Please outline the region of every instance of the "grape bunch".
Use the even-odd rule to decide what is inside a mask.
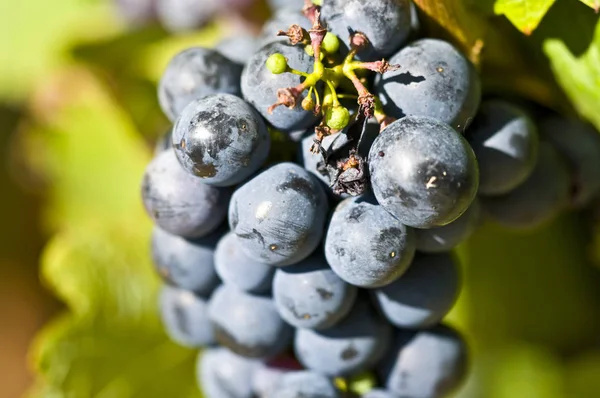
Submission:
[[[197,359],[197,379],[207,398],[328,398],[361,396],[365,398],[443,398],[458,388],[467,374],[469,351],[462,335],[442,321],[457,299],[462,281],[453,249],[468,238],[486,217],[511,229],[538,228],[562,211],[584,207],[600,194],[600,137],[584,123],[555,116],[536,120],[520,106],[499,98],[483,98],[477,69],[450,43],[417,35],[414,10],[408,0],[330,0],[285,2],[256,38],[241,37],[213,48],[191,48],[173,57],[161,80],[158,95],[162,109],[174,125],[160,144],[143,177],[142,194],[145,208],[156,225],[152,237],[152,254],[157,271],[165,283],[160,296],[160,313],[167,333],[176,343],[193,348],[206,347]]]

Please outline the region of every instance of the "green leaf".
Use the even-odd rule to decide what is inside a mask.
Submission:
[[[494,6],[494,12],[500,15],[504,15],[521,31],[526,34],[530,34],[539,24],[544,16],[555,1],[556,0],[497,0]]]
[[[116,105],[104,86],[86,71],[75,68],[41,91],[32,109],[36,117],[32,129],[27,132],[28,154],[32,164],[50,182],[46,212],[55,232],[42,253],[42,281],[65,302],[70,311],[46,326],[36,339],[31,351],[31,358],[38,377],[30,397],[105,398],[155,398],[170,396],[188,398],[200,397],[194,375],[195,351],[182,348],[169,341],[159,320],[156,293],[160,283],[149,258],[149,240],[151,224],[142,207],[139,188],[144,168],[149,159],[149,149],[141,139],[122,110]]]
[[[56,397],[75,398],[160,398],[168,397],[201,398],[200,393],[194,382],[194,368],[196,353],[177,346],[155,330],[143,328],[118,328],[103,322],[88,322],[80,320],[73,316],[65,315],[48,324],[35,341],[31,356],[41,377],[28,394],[29,398],[52,398]]]
[[[600,22],[599,15],[595,14],[581,3],[566,3],[559,2],[548,15],[548,21],[542,24],[537,38],[541,43],[543,50],[550,61],[550,65],[558,82],[579,114],[590,121],[600,130],[600,114],[598,110],[600,106]],[[567,27],[561,22],[565,20],[570,21]]]
[[[578,0],[580,1],[584,4],[590,7],[596,11],[597,13],[600,9],[600,0]]]

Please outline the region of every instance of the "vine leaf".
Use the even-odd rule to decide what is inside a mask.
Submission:
[[[597,13],[600,11],[600,0],[578,0],[581,2],[586,5],[590,7]]]
[[[532,33],[540,23],[542,19],[556,0],[497,0],[494,5],[494,13],[501,15],[505,15],[519,30],[528,35]]]
[[[179,347],[168,339],[159,320],[156,294],[160,283],[150,262],[149,243],[151,224],[144,212],[140,198],[140,183],[145,166],[150,158],[149,149],[132,126],[131,121],[110,95],[108,88],[90,73],[74,67],[56,80],[49,78],[46,86],[37,93],[32,101],[32,118],[23,137],[23,150],[31,167],[49,183],[47,192],[46,221],[52,235],[42,254],[41,274],[43,282],[66,304],[68,311],[47,325],[36,338],[30,352],[30,358],[37,375],[35,384],[29,393],[29,397],[150,398],[166,397],[199,398],[201,393],[195,384],[194,363],[197,352]]]

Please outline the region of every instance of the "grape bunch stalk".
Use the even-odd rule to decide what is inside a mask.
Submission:
[[[468,374],[469,348],[461,333],[443,322],[461,292],[461,277],[453,249],[467,240],[484,220],[514,229],[540,228],[565,210],[581,209],[600,197],[600,136],[585,123],[546,113],[535,117],[528,109],[496,96],[483,96],[476,68],[449,42],[419,35],[410,0],[333,0],[313,1],[272,1],[279,6],[258,37],[234,36],[212,48],[191,47],[173,57],[157,87],[160,106],[173,123],[144,174],[141,193],[147,213],[155,223],[151,244],[154,263],[164,285],[158,302],[165,330],[176,343],[193,348],[205,347],[197,362],[197,382],[207,398],[438,398],[455,392]]]
[[[308,73],[296,70],[289,66],[283,54],[274,52],[266,61],[267,68],[274,74],[291,73],[301,76],[305,79],[295,87],[281,88],[277,90],[277,102],[267,109],[270,114],[278,105],[293,108],[298,105],[299,96],[307,89],[308,93],[301,102],[301,108],[323,117],[321,121],[315,128],[315,139],[309,151],[323,155],[323,163],[327,162],[327,154],[322,145],[323,137],[342,131],[349,123],[364,122],[373,116],[383,128],[393,120],[384,114],[380,101],[365,87],[364,80],[356,75],[365,70],[382,73],[399,69],[401,65],[392,65],[385,60],[363,62],[355,60],[357,54],[369,46],[369,40],[363,32],[352,32],[349,37],[350,49],[345,57],[339,57],[340,43],[338,37],[327,30],[321,22],[319,7],[309,0],[306,0],[303,13],[312,24],[311,28],[307,30],[296,24],[290,26],[287,31],[279,31],[277,35],[288,37],[291,45],[302,45],[307,53],[315,59],[312,72]],[[365,161],[357,151],[362,133],[346,159],[338,160],[334,166],[337,172],[332,184],[337,194],[347,193],[354,196],[363,193],[365,188]],[[350,111],[340,103],[340,99],[357,99],[358,109],[351,122]],[[320,81],[323,85],[322,95],[317,87]],[[339,179],[342,173],[353,177]],[[358,170],[354,173],[346,173],[350,168]]]

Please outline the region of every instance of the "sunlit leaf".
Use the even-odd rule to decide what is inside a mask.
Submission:
[[[496,0],[494,7],[495,13],[506,16],[517,28],[526,34],[530,34],[539,24],[544,16],[555,1],[556,0]]]

